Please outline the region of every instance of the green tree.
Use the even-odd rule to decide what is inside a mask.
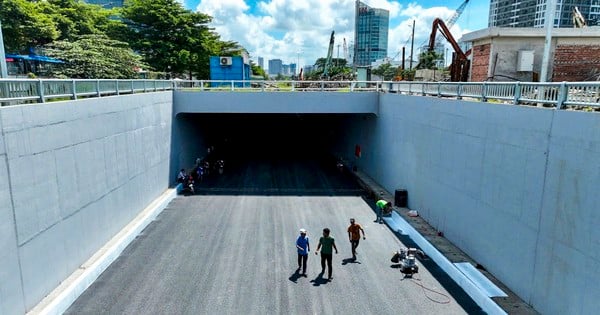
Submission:
[[[46,46],[46,51],[49,56],[65,61],[53,71],[52,75],[61,77],[76,78],[111,79],[129,79],[138,78],[137,69],[147,67],[141,61],[141,57],[133,52],[129,47],[127,43],[113,40],[104,35],[83,35],[78,37],[75,41],[56,41]]]
[[[42,13],[51,17],[57,26],[60,33],[58,40],[75,40],[79,35],[94,34],[106,34],[110,29],[118,26],[123,27],[124,25],[120,20],[115,18],[116,10],[109,10],[97,5],[89,4],[82,1],[74,0],[49,0],[45,1],[41,1],[40,9]]]
[[[443,60],[443,54],[438,53],[434,51],[424,51],[426,52],[422,52],[419,56],[419,63],[417,67],[419,69],[438,69],[438,62],[442,60]]]
[[[329,70],[329,78],[323,78],[324,66],[325,66],[326,58],[319,58],[315,61],[314,68],[316,69],[311,72],[304,75],[307,80],[332,80],[351,79],[353,76],[352,72],[352,68],[348,67],[346,59],[340,58],[333,58],[331,62],[332,64]]]
[[[268,79],[268,76],[265,71],[261,67],[257,65],[252,61],[251,61],[250,65],[253,75],[260,76],[264,78],[264,79]]]
[[[388,81],[391,80],[397,75],[398,69],[397,67],[393,66],[388,62],[380,65],[379,67],[372,69],[372,74],[378,75],[378,76],[382,77],[384,81]]]
[[[122,16],[129,29],[123,36],[122,40],[129,42],[132,48],[140,53],[148,64],[158,71],[167,71],[177,74],[195,74],[198,78],[205,79],[209,78],[209,56],[239,53],[241,49],[237,43],[220,41],[220,36],[210,29],[207,24],[213,19],[208,15],[197,12],[192,12],[186,9],[176,0],[129,0],[122,10]]]
[[[16,53],[28,53],[29,49],[43,45],[51,42],[59,37],[60,33],[55,22],[52,17],[42,13],[41,7],[49,5],[43,1],[39,2],[35,2],[23,0],[0,0],[0,18],[3,22],[2,27],[5,49],[7,52]]]

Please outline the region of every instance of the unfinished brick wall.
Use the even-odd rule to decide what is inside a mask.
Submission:
[[[554,54],[552,81],[558,82],[565,81],[581,81],[590,80],[595,74],[596,76],[600,75],[600,45],[560,45],[556,47]]]
[[[471,77],[470,81],[475,82],[485,81],[488,76],[488,71],[490,59],[491,44],[485,44],[472,47],[472,56]]]

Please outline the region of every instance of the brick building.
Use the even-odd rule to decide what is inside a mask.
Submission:
[[[500,28],[492,27],[466,34],[461,38],[460,42],[469,43],[472,48],[471,58],[470,81],[476,82],[483,81],[538,81],[538,77],[541,70],[545,39],[545,28]],[[553,28],[550,55],[549,81],[584,81],[597,80],[600,75],[600,28],[594,27],[586,28]]]

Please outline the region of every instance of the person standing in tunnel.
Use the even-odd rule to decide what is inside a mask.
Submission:
[[[350,218],[350,224],[347,229],[348,234],[350,243],[351,243],[352,257],[353,260],[356,260],[356,248],[358,247],[360,239],[360,234],[362,231],[363,239],[367,239],[366,238],[364,230],[360,224],[356,223],[354,218]]]
[[[328,269],[328,279],[331,280],[332,278],[332,262],[333,250],[334,248],[337,255],[338,251],[335,242],[334,238],[330,236],[330,228],[323,228],[323,236],[320,238],[318,246],[315,254],[318,255],[320,249],[322,248],[321,257],[321,268],[322,266],[321,275],[325,274],[325,268],[326,262]]]
[[[306,275],[307,261],[308,257],[308,253],[310,250],[310,245],[306,230],[302,228],[298,237],[296,241],[296,245],[298,256],[298,273],[302,268],[302,275]]]

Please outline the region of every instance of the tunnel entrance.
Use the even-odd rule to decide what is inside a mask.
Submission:
[[[355,180],[347,164],[341,170],[336,163],[344,149],[343,143],[345,128],[355,115],[293,114],[186,114],[177,116],[176,124],[180,124],[179,136],[182,152],[188,156],[185,168],[192,169],[197,158],[208,161],[210,166],[208,174],[197,182],[197,192],[207,194],[238,193],[278,195],[360,195],[362,190]],[[214,167],[218,160],[223,160],[225,165],[223,174],[219,174]]]

